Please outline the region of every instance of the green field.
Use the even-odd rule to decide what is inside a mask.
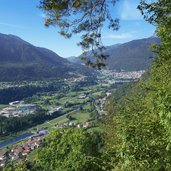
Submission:
[[[65,114],[65,115],[60,116],[50,121],[48,121],[44,123],[37,126],[38,127],[42,127],[46,128],[44,127],[48,128],[49,131],[53,130],[54,128],[55,130],[55,125],[57,124],[61,124],[65,122],[69,121],[66,116],[69,114]],[[70,114],[73,118],[74,119],[70,121],[73,123],[76,123],[85,122],[89,120],[90,118],[90,114],[87,112],[80,112],[76,113]]]
[[[0,104],[0,110],[1,110],[8,106],[9,105]]]
[[[77,123],[84,122],[88,121],[90,118],[90,113],[84,112],[80,112],[75,114],[74,114],[71,116],[75,119],[71,121],[74,123]]]
[[[67,114],[63,115],[39,125],[33,127],[27,130],[22,131],[16,134],[11,135],[0,139],[0,141],[6,140],[14,136],[22,134],[23,132],[27,132],[31,131],[35,132],[35,131],[37,127],[42,128],[48,128],[49,132],[55,129],[55,125],[57,124],[61,124],[67,121],[68,121],[67,117],[66,117],[70,111],[73,111],[77,109],[77,111],[69,115],[72,116],[72,117],[70,121],[74,123],[78,123],[85,122],[91,119],[90,115],[94,109],[93,107],[94,103],[94,101],[100,97],[103,94],[108,91],[108,87],[103,87],[99,85],[93,85],[91,86],[87,86],[83,87],[82,86],[80,91],[73,91],[71,90],[66,92],[57,92],[59,91],[51,92],[47,93],[47,92],[39,94],[40,95],[35,95],[27,100],[26,103],[30,103],[37,104],[41,105],[43,109],[49,110],[51,108],[55,108],[60,106],[63,108],[62,112]],[[0,104],[0,110],[1,110],[9,105],[6,105]],[[82,99],[78,97],[81,95],[86,95],[87,97]]]

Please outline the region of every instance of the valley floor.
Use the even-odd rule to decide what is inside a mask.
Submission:
[[[56,129],[59,129],[65,127],[76,127],[80,128],[96,130],[101,131],[98,127],[98,121],[102,119],[106,115],[105,108],[105,102],[107,97],[111,95],[112,92],[114,92],[118,85],[117,83],[121,84],[128,81],[128,77],[129,73],[124,77],[122,77],[124,73],[120,73],[119,77],[114,76],[114,72],[103,72],[96,83],[92,83],[88,84],[86,79],[84,83],[82,79],[74,81],[69,80],[65,80],[65,83],[61,85],[63,87],[59,89],[61,90],[43,92],[37,93],[30,97],[23,98],[22,101],[18,101],[10,104],[0,105],[0,110],[2,111],[14,106],[17,108],[20,103],[26,103],[32,105],[36,105],[40,107],[50,119],[46,121],[42,121],[43,123],[32,126],[28,129],[21,130],[11,134],[7,136],[1,136],[0,145],[1,151],[0,149],[1,158],[3,158],[4,151],[11,155],[9,155],[3,160],[1,160],[1,166],[6,165],[3,163],[9,162],[9,160],[20,160],[19,153],[16,154],[10,151],[16,151],[22,146],[22,152],[20,156],[24,156],[25,160],[37,147],[41,146],[42,135],[37,135],[40,131],[44,131],[48,133]],[[31,145],[26,151],[25,147],[28,146],[28,139],[33,139],[33,141],[36,134],[37,139],[34,141],[38,141],[40,143],[35,148],[31,149]],[[46,82],[44,83],[40,82],[38,86],[42,86],[44,84],[49,84],[48,87],[55,83],[53,82],[50,84]],[[28,133],[32,133],[32,135],[27,137],[23,137],[22,136]],[[13,139],[18,136],[22,137],[21,138],[15,141]],[[112,83],[111,80],[117,80],[121,79],[120,81]],[[136,76],[133,80],[138,78]],[[25,113],[24,115],[20,117],[25,117]],[[41,112],[38,114],[41,115]]]

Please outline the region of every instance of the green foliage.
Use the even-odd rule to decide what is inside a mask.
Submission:
[[[151,93],[151,91],[144,93],[146,87],[142,87],[142,83],[141,83],[135,87],[131,91],[131,96],[127,97],[125,101],[125,98],[120,105],[116,105],[110,112],[112,121],[110,121],[110,125],[107,129],[108,135],[109,140],[107,140],[107,148],[105,152],[111,163],[114,170],[158,170],[162,168],[169,169],[170,167],[170,156],[166,148],[168,144],[168,138],[167,131],[164,127],[157,112],[153,112],[154,104],[153,104],[155,92]],[[113,131],[109,131],[110,128]]]
[[[108,27],[114,30],[118,30],[119,26],[118,25],[118,19],[112,19],[109,8],[110,5],[115,5],[117,0],[113,0],[109,1],[105,0],[63,0],[65,1],[57,0],[41,0],[40,4],[40,8],[45,12],[46,16],[45,25],[48,26],[57,26],[59,29],[59,33],[66,38],[70,38],[74,34],[82,34],[82,41],[77,45],[80,45],[85,53],[82,57],[82,59],[87,60],[87,64],[93,67],[100,68],[104,66],[104,61],[107,56],[102,54],[103,49],[104,49],[103,45],[101,41],[101,32],[104,22],[108,21]],[[96,59],[95,63],[90,60],[86,58],[86,51],[92,50],[93,54]],[[94,50],[98,48],[101,53],[96,53],[98,52]]]
[[[154,3],[148,4],[143,1],[139,7],[145,15],[145,19],[150,22],[157,25],[157,29],[156,33],[161,39],[161,44],[153,47],[157,55],[157,57],[147,76],[131,88],[127,89],[127,92],[121,100],[116,99],[116,101],[109,104],[109,111],[110,115],[107,121],[106,128],[107,132],[106,143],[104,150],[104,156],[108,162],[108,166],[110,169],[122,171],[128,170],[132,171],[136,170],[141,171],[149,170],[160,171],[158,170],[167,171],[171,170],[171,119],[171,79],[171,43],[170,39],[171,33],[170,26],[171,18],[170,1],[164,0],[166,1],[155,1]]]
[[[114,94],[117,96],[107,105],[109,115],[104,124],[105,131],[106,133],[104,141],[105,141],[103,148],[101,150],[101,140],[98,134],[91,134],[81,129],[70,129],[58,130],[52,133],[46,138],[43,148],[39,150],[36,160],[31,165],[31,170],[40,170],[49,171],[53,170],[70,171],[80,170],[85,171],[105,170],[122,171],[171,171],[171,88],[171,29],[170,25],[171,21],[171,9],[170,0],[156,1],[150,4],[146,3],[142,0],[139,8],[145,16],[145,19],[150,22],[157,25],[157,29],[156,33],[161,39],[161,44],[153,48],[157,55],[157,58],[146,76],[138,82],[127,89],[123,94],[119,92]],[[59,1],[62,3],[57,2],[57,8],[60,3],[62,6],[62,12],[67,12],[66,1]],[[76,6],[79,11],[81,3],[78,3]],[[120,99],[120,93],[122,96]],[[77,1],[81,2],[85,1]]]
[[[88,170],[100,170],[100,165],[99,161],[97,157],[99,152],[97,151],[99,150],[100,138],[98,134],[89,133],[84,130],[75,128],[71,128],[73,129],[65,129],[57,130],[53,132],[46,138],[44,143],[44,147],[38,151],[34,167],[37,170],[55,171],[55,170],[59,171],[63,171]]]
[[[9,117],[9,118],[2,116],[0,116],[0,137],[5,135],[9,135],[9,134],[21,131],[36,125],[42,123],[51,118],[51,116],[47,115],[45,110],[41,109],[38,109],[34,114],[26,115],[28,116],[16,117]]]
[[[29,164],[26,162],[20,162],[16,165],[15,166],[12,162],[10,165],[9,163],[7,167],[3,168],[3,171],[29,171],[31,170],[27,168],[29,168]]]
[[[12,87],[1,89],[0,90],[0,97],[4,97],[2,98],[0,98],[0,104],[8,104],[10,102],[18,100],[23,100],[23,98],[31,97],[32,96],[36,94],[38,95],[39,93],[44,92],[51,92],[58,91],[62,89],[62,85],[63,87],[65,86],[63,82],[56,84],[52,83],[49,83],[49,85],[42,86],[36,85],[28,85],[19,87]],[[32,98],[36,98],[36,96],[35,96]],[[17,84],[20,85],[20,83]]]

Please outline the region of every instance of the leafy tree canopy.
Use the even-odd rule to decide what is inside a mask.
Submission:
[[[156,34],[160,37],[161,41],[161,45],[155,47],[154,49],[158,56],[158,58],[160,61],[164,61],[170,58],[171,57],[171,53],[170,49],[171,45],[171,7],[171,1],[169,0],[160,0],[154,1],[151,3],[147,3],[146,0],[141,0],[141,2],[139,6],[138,5],[138,9],[140,9],[142,14],[144,15],[145,20],[157,26]]]
[[[111,163],[111,169],[118,171],[133,170],[143,171],[148,170],[158,170],[167,171],[171,170],[171,104],[171,48],[171,29],[170,25],[171,21],[171,0],[153,1],[151,3],[147,3],[147,1],[142,0],[139,8],[147,21],[157,26],[156,34],[161,38],[161,44],[154,47],[154,50],[157,55],[157,59],[149,70],[149,75],[143,78],[131,88],[127,89],[127,93],[118,101],[117,99],[112,101],[108,108],[110,115],[106,122],[107,136],[104,152],[106,159]]]
[[[49,135],[45,140],[44,145],[44,147],[40,149],[39,150],[37,154],[37,158],[34,165],[35,170],[43,170],[56,171],[54,170],[61,171],[71,171],[80,170],[84,171],[89,170],[100,170],[100,166],[103,162],[99,159],[98,159],[100,140],[101,139],[99,134],[90,133],[84,130],[75,128],[70,128],[72,129],[64,129],[56,130]]]

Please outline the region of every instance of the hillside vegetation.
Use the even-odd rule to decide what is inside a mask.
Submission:
[[[169,1],[155,3],[154,6],[142,6],[150,10],[156,9],[157,18],[151,18],[151,21],[159,25],[156,32],[161,39],[161,45],[155,47],[155,51],[157,55],[157,59],[151,68],[148,77],[139,81],[136,85],[129,89],[127,94],[122,99],[120,103],[116,103],[113,96],[113,99],[108,106],[110,117],[106,124],[107,132],[107,138],[105,150],[104,149],[105,156],[110,164],[110,169],[122,171],[144,170],[163,170],[161,171],[171,170],[171,124],[170,120],[171,116],[171,51],[171,35],[170,18],[166,16],[166,11],[162,10],[166,8],[170,9]],[[161,8],[158,6],[161,5]],[[165,16],[165,18],[161,18]]]
[[[143,78],[137,83],[128,88],[126,93],[124,93],[120,99],[115,100],[115,96],[111,97],[111,98],[107,105],[108,115],[104,124],[105,134],[102,140],[98,137],[98,133],[94,134],[86,133],[86,130],[66,130],[53,132],[46,140],[43,147],[38,152],[34,162],[26,163],[18,166],[15,170],[19,169],[26,170],[42,170],[57,171],[61,170],[70,171],[90,171],[99,170],[126,171],[171,171],[171,87],[171,26],[170,28],[171,20],[170,15],[171,11],[170,0],[166,0],[164,1],[159,1],[150,5],[146,5],[143,0],[140,7],[143,11],[147,20],[157,25],[157,29],[156,34],[161,38],[161,44],[155,47],[154,47],[157,57],[154,63],[150,69],[148,75]],[[10,169],[9,165],[9,168],[3,169],[6,170]],[[150,15],[152,11],[152,17]],[[98,142],[97,144],[93,142]]]

